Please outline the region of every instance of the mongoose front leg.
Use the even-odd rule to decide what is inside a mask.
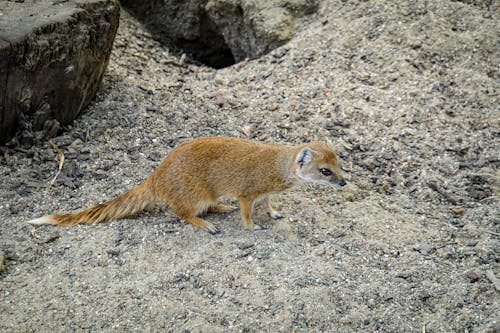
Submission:
[[[272,201],[270,196],[267,196],[265,199],[265,203],[267,207],[267,211],[271,218],[275,220],[283,218],[283,216],[278,212],[274,209]]]
[[[254,224],[252,217],[252,213],[253,209],[254,201],[246,198],[240,198],[239,200],[242,219],[245,228],[250,229],[259,230],[263,228],[259,226]]]

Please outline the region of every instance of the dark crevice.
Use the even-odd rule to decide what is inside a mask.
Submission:
[[[165,17],[165,12],[156,7],[138,3],[134,1],[126,0],[122,0],[121,3],[129,13],[138,19],[151,33],[154,39],[165,45],[175,53],[179,55],[184,53],[192,62],[205,64],[210,67],[218,69],[230,66],[236,63],[234,56],[215,23],[209,17],[204,9],[198,8],[195,12],[196,14],[194,18],[185,18],[179,17],[178,13],[172,13],[172,17]],[[191,29],[195,26],[199,31],[188,31],[184,37],[179,32],[179,27],[184,25]]]
[[[227,67],[235,64],[235,59],[229,47],[226,43],[223,36],[218,30],[216,25],[209,17],[205,11],[200,18],[200,40],[205,41],[210,45],[205,45],[205,50],[208,51],[206,55],[201,55],[197,60],[209,66],[217,69]]]

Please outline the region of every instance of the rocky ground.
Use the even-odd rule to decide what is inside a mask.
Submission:
[[[0,167],[0,257],[5,256],[0,281],[0,332],[96,331],[239,332],[361,332],[500,332],[499,281],[500,277],[499,156],[500,147],[499,70],[499,7],[495,1],[324,1],[319,12],[308,20],[292,41],[265,56],[218,70],[188,62],[182,64],[177,52],[159,44],[134,18],[124,12],[102,91],[87,110],[52,141],[57,150],[47,140],[30,147],[14,146],[1,148]],[[120,221],[68,228],[26,225],[26,220],[56,211],[69,211],[112,198],[143,180],[178,143],[192,138],[212,135],[236,136],[269,142],[299,143],[315,139],[333,138],[350,184],[342,191],[318,186],[300,187],[277,197],[278,208],[285,218],[275,223],[259,210],[254,219],[267,229],[249,232],[241,227],[239,211],[206,217],[223,231],[214,236],[181,221],[164,207]]]

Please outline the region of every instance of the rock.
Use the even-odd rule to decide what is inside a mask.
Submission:
[[[492,192],[490,188],[487,186],[475,185],[473,185],[467,188],[467,194],[472,198],[476,200],[482,200],[486,198],[491,196]]]
[[[478,281],[480,278],[480,277],[479,273],[473,270],[466,272],[466,276],[470,283],[474,283]]]
[[[18,2],[0,1],[0,85],[0,144],[6,143],[18,131],[43,131],[45,136],[55,135],[61,126],[70,123],[96,94],[107,66],[113,42],[119,23],[119,5],[115,0],[59,1],[42,0]],[[23,134],[23,143],[33,144],[33,135]]]
[[[344,236],[345,235],[345,231],[339,228],[335,228],[331,234],[329,231],[328,236],[331,236],[333,238],[339,238]]]
[[[463,207],[452,207],[451,210],[453,214],[458,215],[464,215],[467,211],[467,209]]]
[[[432,296],[428,291],[425,290],[418,293],[418,299],[423,302],[425,302],[429,300]]]
[[[237,245],[238,249],[243,250],[244,250],[254,247],[254,243],[248,242],[239,242],[235,245]]]
[[[402,272],[397,272],[395,276],[399,278],[405,279],[405,280],[409,278],[413,275],[413,273],[409,271],[400,271]]]
[[[438,256],[444,259],[448,259],[452,257],[453,253],[450,249],[446,248],[438,248],[435,252]]]
[[[248,58],[255,58],[267,53],[284,44],[293,37],[296,27],[300,26],[300,19],[317,11],[319,2],[315,0],[201,0],[182,1],[178,0],[160,1],[145,1],[121,0],[122,5],[131,11],[148,26],[156,38],[175,45],[191,55],[195,59],[215,68],[225,67]]]
[[[326,253],[326,249],[324,245],[321,245],[319,246],[313,250],[313,254],[317,256],[321,256],[325,254]]]
[[[245,1],[211,0],[206,4],[206,9],[209,16],[223,36],[233,55],[236,62],[242,61],[246,58],[253,58],[261,56],[282,45],[292,38],[298,19],[303,16],[315,12],[318,4],[314,1],[299,0],[289,1]]]
[[[424,255],[426,255],[434,253],[436,250],[436,248],[426,243],[421,243],[414,247],[414,249]]]

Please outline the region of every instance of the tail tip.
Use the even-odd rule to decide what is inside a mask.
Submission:
[[[33,225],[53,224],[55,224],[55,221],[49,216],[45,216],[38,218],[26,222]]]

